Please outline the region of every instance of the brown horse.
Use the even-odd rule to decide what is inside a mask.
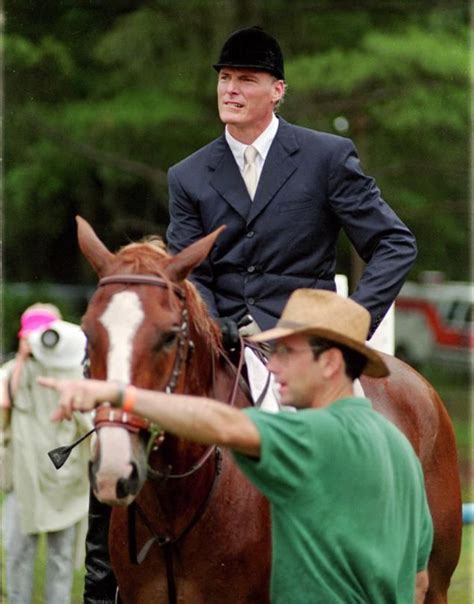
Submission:
[[[110,553],[124,603],[185,602],[190,604],[267,602],[270,562],[269,514],[267,504],[232,462],[227,453],[214,447],[206,448],[160,432],[159,427],[102,406],[97,411],[98,438],[91,464],[91,482],[98,498],[114,506],[110,534]],[[80,249],[101,278],[82,323],[88,338],[91,377],[129,382],[144,388],[205,395],[242,408],[250,404],[236,372],[222,351],[219,332],[191,283],[185,279],[192,269],[206,258],[220,230],[200,240],[173,257],[150,243],[131,244],[112,255],[85,221],[78,219]],[[430,562],[430,587],[427,603],[446,602],[449,583],[459,557],[461,533],[461,503],[455,442],[451,422],[436,392],[419,374],[399,360],[385,356],[392,375],[384,379],[363,379],[363,387],[377,410],[394,422],[409,438],[423,465],[429,501],[435,527],[435,537]]]

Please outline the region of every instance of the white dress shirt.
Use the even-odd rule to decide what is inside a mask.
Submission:
[[[273,114],[271,122],[268,126],[251,144],[258,152],[256,159],[258,178],[260,177],[266,157],[278,129],[279,121],[275,114]],[[244,167],[244,152],[248,145],[242,143],[234,138],[229,132],[226,125],[225,134],[226,140],[233,154],[240,171],[243,175]]]

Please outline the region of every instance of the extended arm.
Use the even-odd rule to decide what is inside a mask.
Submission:
[[[158,424],[164,430],[190,440],[204,444],[215,444],[231,448],[250,456],[260,456],[260,435],[252,421],[243,412],[211,399],[177,394],[173,395],[134,388],[135,401],[133,412]],[[55,421],[71,418],[74,411],[88,411],[105,401],[117,406],[121,398],[121,388],[117,383],[95,380],[60,380],[42,377],[38,380],[41,385],[55,389],[60,394],[59,405],[51,419]]]
[[[373,179],[364,174],[352,142],[347,139],[334,155],[331,170],[329,193],[331,206],[338,217],[343,227],[361,258],[367,263],[356,289],[351,297],[370,312],[372,320],[369,337],[372,335],[398,294],[410,269],[415,261],[417,250],[414,236],[402,221],[381,197],[380,192]]]

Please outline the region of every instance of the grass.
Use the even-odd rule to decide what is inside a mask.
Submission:
[[[44,604],[44,590],[46,562],[46,539],[42,536],[40,536],[38,547],[38,554],[35,563],[35,581],[32,604]],[[74,571],[74,576],[72,589],[71,604],[83,604],[83,591],[84,575],[85,569],[82,567]],[[5,561],[3,549],[1,547],[2,555],[0,561],[0,604],[7,604],[5,585]],[[0,512],[3,497],[0,492]]]
[[[474,391],[472,377],[467,373],[455,372],[446,367],[428,366],[423,372],[424,376],[432,383],[440,395],[452,420],[455,432],[459,461],[463,500],[465,502],[474,502],[474,425],[473,421],[474,403]]]
[[[461,556],[460,561],[452,578],[451,585],[449,591],[449,604],[474,604],[474,579],[473,575],[474,553],[474,524],[464,526],[463,533],[463,539]]]
[[[35,587],[34,591],[33,604],[44,604],[44,600],[43,596],[44,592],[45,573],[46,563],[46,539],[41,538],[39,544],[39,550],[35,565]],[[71,604],[82,604],[83,600],[84,567],[74,571],[74,578],[73,582]]]
[[[462,487],[463,502],[474,502],[474,436],[473,427],[474,393],[472,377],[465,373],[455,372],[446,367],[428,366],[422,370],[423,375],[433,384],[443,400],[453,422],[456,438]],[[474,524],[464,525],[462,548],[460,560],[452,579],[451,586],[449,590],[449,604],[474,604],[474,576],[473,572],[474,556]]]

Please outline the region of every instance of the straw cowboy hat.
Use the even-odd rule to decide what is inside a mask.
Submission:
[[[301,335],[312,335],[321,337],[336,343],[342,344],[366,357],[368,361],[362,373],[374,377],[384,377],[390,373],[380,354],[365,344],[370,324],[370,316],[367,310],[349,298],[345,298],[331,291],[310,289],[298,289],[291,295],[284,309],[281,317],[274,328],[248,338],[254,342],[259,342],[279,339],[296,334]]]

